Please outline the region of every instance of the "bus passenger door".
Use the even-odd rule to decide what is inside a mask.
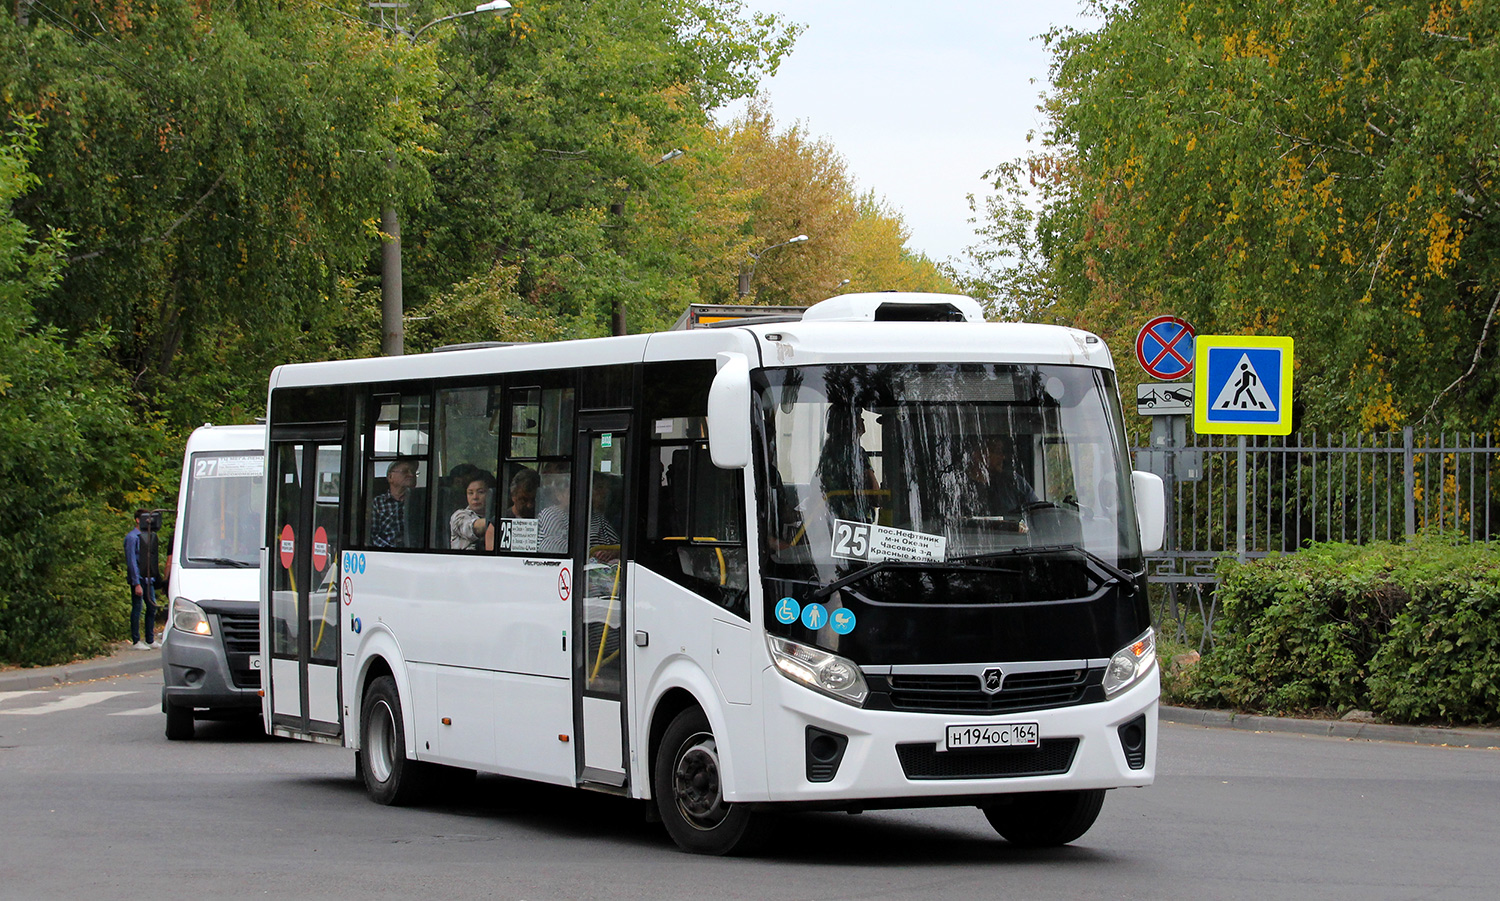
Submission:
[[[305,440],[273,440],[271,465],[273,526],[269,561],[270,612],[267,631],[270,646],[267,688],[271,695],[272,731],[278,734],[333,741],[342,737],[338,673],[340,636],[339,553],[342,444],[309,434]]]
[[[576,757],[579,783],[622,788],[626,779],[627,740],[623,716],[625,607],[625,557],[628,490],[626,484],[629,416],[625,414],[581,415],[577,461],[589,461],[586,476],[575,476],[574,555],[574,660]]]

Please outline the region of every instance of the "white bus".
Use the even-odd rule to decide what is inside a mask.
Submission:
[[[263,716],[271,733],[353,747],[368,792],[379,803],[410,803],[442,771],[494,773],[650,800],[670,835],[686,851],[721,854],[751,848],[769,811],[976,805],[1005,839],[1030,846],[1069,843],[1091,827],[1107,790],[1153,782],[1159,690],[1142,555],[1160,543],[1164,499],[1156,477],[1130,471],[1111,355],[1098,337],[1065,328],[984,322],[978,304],[964,296],[892,294],[841,295],[781,321],[761,319],[687,331],[279,367],[269,382],[268,522],[261,619],[268,669]]]
[[[168,624],[162,637],[163,702],[168,740],[192,739],[196,720],[256,715],[260,709],[259,604],[259,551],[264,539],[263,515],[265,492],[264,461],[265,427],[258,425],[201,426],[190,435],[184,453],[167,595],[157,603],[169,604]]]

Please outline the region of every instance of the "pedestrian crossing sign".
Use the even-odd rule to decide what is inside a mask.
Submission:
[[[1195,341],[1194,430],[1201,434],[1286,435],[1291,433],[1293,339],[1289,337],[1259,337],[1198,335]]]

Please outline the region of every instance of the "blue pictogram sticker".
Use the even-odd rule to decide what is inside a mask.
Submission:
[[[778,621],[784,624],[791,624],[797,621],[801,611],[800,604],[794,599],[790,597],[783,597],[777,604],[775,608],[775,614]]]
[[[856,615],[844,607],[833,612],[830,619],[833,631],[838,634],[843,635],[849,634],[856,626]]]
[[[364,553],[360,553],[358,559],[358,571],[360,574],[364,574],[366,569],[366,558]]]
[[[801,620],[805,627],[815,630],[820,629],[828,622],[828,611],[822,604],[813,603],[806,606],[803,610]]]

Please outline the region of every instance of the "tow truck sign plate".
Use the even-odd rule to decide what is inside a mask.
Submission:
[[[1163,384],[1137,384],[1137,412],[1141,415],[1184,415],[1191,414],[1193,410],[1193,382]]]

